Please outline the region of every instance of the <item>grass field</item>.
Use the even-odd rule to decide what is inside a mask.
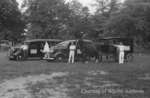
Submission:
[[[149,98],[150,96],[150,54],[141,54],[139,55],[135,54],[134,61],[130,62],[120,65],[116,63],[112,62],[108,62],[96,63],[89,62],[88,64],[79,63],[71,64],[63,63],[49,62],[41,60],[33,60],[21,61],[17,62],[8,60],[5,53],[0,53],[0,98]]]

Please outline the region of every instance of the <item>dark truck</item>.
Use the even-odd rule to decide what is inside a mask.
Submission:
[[[58,43],[62,41],[63,40],[55,39],[31,39],[33,40],[28,40],[24,41],[24,44],[28,45],[28,47],[27,54],[25,58],[23,56],[23,52],[21,48],[21,45],[19,45],[12,47],[11,48],[9,51],[9,59],[12,60],[23,60],[29,58],[37,57],[42,59],[44,54],[43,53],[42,51],[44,46],[47,41],[50,47],[53,46]]]
[[[97,58],[98,60],[98,52],[95,45],[93,41],[84,39],[82,41],[80,40],[67,40],[57,44],[55,46],[51,47],[53,50],[54,51],[50,53],[50,57],[55,59],[57,61],[66,61],[68,59],[69,53],[69,47],[70,43],[74,42],[75,44],[76,42],[75,60],[88,60],[93,57],[93,58]],[[80,54],[78,50],[80,50],[81,53]]]

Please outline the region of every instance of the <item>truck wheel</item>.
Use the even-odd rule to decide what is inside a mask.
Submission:
[[[24,59],[23,58],[21,55],[17,55],[19,56],[16,56],[16,61],[20,61]]]
[[[63,55],[57,55],[56,57],[56,61],[61,62],[65,61],[65,56]]]
[[[15,59],[9,58],[10,62],[11,61]]]
[[[16,56],[16,61],[19,61],[20,60],[20,56]]]

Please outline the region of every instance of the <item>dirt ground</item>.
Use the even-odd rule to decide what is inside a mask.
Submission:
[[[41,60],[36,60],[18,61],[20,62],[13,61],[9,61],[6,56],[6,53],[0,53],[0,98],[149,98],[150,96],[150,54],[135,54],[133,62],[129,62],[121,65],[113,62],[108,62],[96,63],[90,62],[86,64],[82,63],[78,63],[72,64],[63,63],[49,62]]]

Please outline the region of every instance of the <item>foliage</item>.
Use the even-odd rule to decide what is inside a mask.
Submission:
[[[143,42],[149,41],[147,40],[150,39],[150,33],[149,35],[150,29],[150,18],[149,20],[150,14],[150,1],[148,0],[126,0],[124,4],[120,4],[119,0],[96,0],[96,4],[92,5],[96,7],[96,12],[93,14],[89,13],[89,11],[88,7],[85,7],[77,1],[76,0],[72,0],[72,1],[68,3],[63,0],[26,0],[25,4],[28,8],[24,14],[26,17],[27,22],[29,26],[26,28],[29,30],[29,34],[31,38],[55,38],[68,39],[86,37],[86,38],[95,39],[104,36],[120,36],[127,37],[129,36],[134,38],[138,41]]]
[[[29,0],[28,3],[28,9],[25,14],[26,16],[27,14],[27,22],[30,23],[29,32],[33,38],[58,38],[63,36],[62,32],[68,32],[67,22],[69,20],[70,16],[70,10],[68,9],[68,5],[62,0]]]
[[[19,39],[20,37],[21,39],[21,34],[23,31],[24,26],[24,22],[22,20],[22,16],[19,10],[18,11],[18,6],[16,1],[14,0],[0,0],[0,37],[1,35],[0,39],[10,40],[14,41],[18,41]]]
[[[32,25],[27,29],[29,29],[29,33],[31,38],[59,38],[63,39],[78,38],[82,36],[81,33],[81,32],[85,32],[89,31],[89,27],[88,24],[90,24],[88,20],[89,15],[89,11],[87,7],[83,7],[80,3],[74,0],[74,1],[67,3],[65,1],[61,0],[27,0],[26,3],[26,4],[28,7],[28,9],[25,14],[29,20],[26,22]]]
[[[150,2],[146,1],[148,0],[143,1],[137,0],[127,0],[124,5],[124,6],[119,13],[117,13],[111,16],[111,17],[107,22],[105,28],[105,30],[108,30],[112,34],[122,36],[130,36],[136,39],[137,41],[144,42],[148,41],[148,40],[150,36],[149,32],[150,30],[149,25],[150,27],[150,21],[149,16],[150,18],[150,11],[149,13],[150,7]]]
[[[106,17],[108,17],[113,13],[114,13],[119,10],[121,3],[120,4],[119,0],[94,0],[97,2],[93,5],[96,6],[96,10],[97,8],[96,13],[96,14],[100,14]]]
[[[96,11],[94,15],[92,17],[92,21],[91,19],[92,23],[92,32],[90,32],[89,36],[95,38],[93,39],[105,36],[107,34],[106,30],[107,32],[105,25],[106,27],[106,24],[109,20],[112,15],[113,14],[118,12],[120,8],[121,4],[119,1],[120,0],[96,0],[96,3],[92,6],[96,6]]]
[[[105,22],[107,21],[111,14],[117,11],[119,7],[119,2],[118,4],[117,0],[111,0],[111,1],[107,3],[107,0],[97,0],[96,4],[95,5],[97,8],[97,10],[95,14],[93,15],[90,14],[89,11],[88,7],[84,7],[82,4],[75,0],[70,1],[72,2],[66,3],[65,1],[61,0],[26,0],[26,5],[28,6],[28,10],[25,13],[28,19],[27,23],[31,25],[28,29],[30,34],[31,38],[60,38],[64,39],[77,38],[85,37],[88,38],[93,39],[102,35],[104,30],[103,30]],[[102,1],[108,4],[106,4],[102,5]],[[99,6],[104,6],[102,7]],[[105,7],[105,9],[103,8],[104,7]]]

